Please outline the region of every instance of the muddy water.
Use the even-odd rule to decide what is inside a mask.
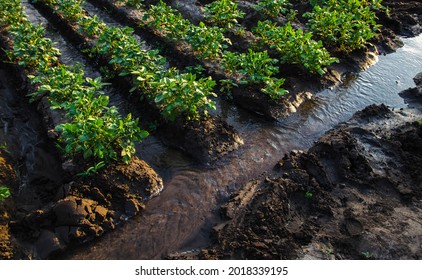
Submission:
[[[60,159],[56,149],[47,137],[46,131],[42,121],[42,117],[37,111],[34,105],[28,103],[28,98],[24,97],[20,91],[21,87],[12,75],[0,63],[0,145],[10,154],[14,161],[14,170],[19,179],[19,187],[14,194],[17,202],[16,209],[22,213],[30,212],[40,208],[47,201],[52,198],[47,196],[40,197],[38,194],[38,186],[50,191],[53,196],[56,188],[62,184],[61,168]]]
[[[355,112],[373,103],[383,103],[396,109],[407,107],[397,92],[414,85],[411,78],[422,69],[422,36],[410,39],[404,39],[405,46],[393,54],[380,57],[378,63],[367,70],[358,74],[352,74],[345,78],[343,86],[317,93],[315,100],[306,104],[297,114],[278,123],[269,123],[255,118],[247,113],[227,104],[219,104],[219,113],[240,132],[245,142],[245,147],[214,167],[199,166],[177,152],[164,148],[156,142],[145,142],[140,145],[140,156],[147,160],[165,178],[165,188],[161,195],[149,201],[144,212],[123,226],[94,243],[63,256],[70,259],[157,259],[171,252],[189,250],[206,246],[212,225],[218,220],[218,208],[228,197],[229,193],[246,181],[270,169],[282,155],[293,149],[307,149],[325,132],[340,122],[348,119]]]
[[[58,155],[48,139],[44,128],[42,122],[41,116],[37,113],[35,108],[27,103],[27,99],[22,97],[16,90],[13,83],[13,78],[0,66],[0,145],[11,155],[15,162],[15,172],[19,178],[19,188],[14,194],[19,202],[17,206],[18,210],[24,213],[32,211],[39,208],[48,197],[39,197],[37,194],[37,187],[42,186],[54,192],[55,188],[61,185],[60,166]]]

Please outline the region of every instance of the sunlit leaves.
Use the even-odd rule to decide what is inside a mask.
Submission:
[[[31,94],[32,100],[36,99],[42,96],[46,96],[51,104],[51,109],[62,109],[68,122],[57,125],[57,130],[60,134],[59,141],[63,143],[65,152],[71,155],[82,155],[85,159],[92,158],[106,162],[113,160],[121,160],[128,162],[135,152],[134,143],[141,140],[147,136],[147,132],[140,129],[137,120],[132,118],[130,114],[122,118],[115,107],[108,105],[110,99],[101,91],[105,84],[99,79],[85,78],[82,70],[78,66],[72,67],[61,64],[58,59],[59,51],[54,47],[50,39],[46,38],[44,28],[40,25],[34,26],[27,19],[20,8],[20,1],[6,0],[0,5],[7,10],[1,14],[17,13],[21,19],[16,21],[16,17],[11,17],[7,22],[10,27],[10,33],[13,40],[13,48],[10,52],[12,58],[21,66],[33,74],[28,76],[38,90]],[[80,9],[67,5],[61,6],[71,13]],[[81,0],[73,3],[80,4]]]
[[[326,66],[338,61],[336,58],[331,57],[328,51],[323,46],[321,41],[316,41],[312,38],[312,34],[299,29],[294,29],[290,23],[288,23],[283,26],[279,26],[275,23],[267,20],[263,22],[259,21],[257,25],[254,29],[255,34],[259,37],[261,41],[275,50],[281,55],[281,61],[284,63],[301,64],[312,73],[324,74]]]
[[[275,18],[276,17],[287,12],[287,8],[289,5],[289,1],[287,0],[261,0],[256,4],[255,9],[258,11],[267,16]]]
[[[376,31],[378,30],[379,26],[376,21],[375,9],[381,9],[381,1],[377,0],[370,1],[362,0],[331,0],[327,1],[315,1],[313,10],[304,15],[309,18],[308,25],[309,29],[319,36],[327,46],[330,46],[349,54],[351,51],[365,47],[371,39],[377,35]]]
[[[238,4],[230,0],[218,0],[212,2],[209,4],[205,5],[204,9],[205,15],[205,19],[209,22],[221,28],[228,29],[238,26],[238,19],[244,18],[245,14],[242,11],[238,10]]]
[[[9,188],[5,186],[0,186],[0,201],[4,200],[11,196],[11,194]]]

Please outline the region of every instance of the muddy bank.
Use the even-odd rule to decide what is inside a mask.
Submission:
[[[414,102],[413,109],[393,111],[383,105],[372,105],[355,114],[352,119],[339,125],[327,133],[312,147],[306,152],[296,151],[284,156],[273,169],[259,178],[252,180],[231,196],[230,201],[221,208],[224,221],[215,227],[212,235],[214,244],[196,255],[182,253],[169,256],[172,258],[233,259],[422,259],[422,239],[421,235],[422,223],[422,149],[420,145],[422,138],[422,127],[416,122],[421,119],[422,99],[419,95],[418,103]],[[422,90],[420,83],[416,91]]]
[[[158,194],[163,187],[161,178],[143,161],[138,159],[134,159],[128,164],[110,164],[107,168],[96,174],[86,177],[74,177],[74,180],[58,187],[53,199],[45,204],[40,208],[28,214],[16,213],[15,218],[10,224],[11,228],[15,235],[24,245],[27,258],[46,259],[51,258],[69,248],[74,248],[101,236],[106,232],[114,229],[130,218],[138,214],[144,207],[145,201]]]

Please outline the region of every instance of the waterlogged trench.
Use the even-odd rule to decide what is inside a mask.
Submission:
[[[397,93],[414,85],[412,79],[422,68],[422,36],[404,40],[405,46],[393,54],[379,57],[379,62],[366,71],[346,77],[343,86],[316,94],[316,99],[308,103],[296,114],[280,122],[266,122],[255,117],[230,105],[220,103],[218,113],[229,123],[237,129],[245,141],[245,146],[212,168],[198,165],[177,151],[165,148],[156,141],[145,141],[138,147],[140,157],[144,159],[158,171],[165,181],[165,188],[161,194],[147,203],[145,211],[118,229],[106,235],[98,241],[73,251],[62,257],[72,259],[158,259],[173,251],[184,251],[203,247],[207,245],[211,228],[219,220],[218,211],[221,204],[228,199],[229,193],[247,181],[269,169],[286,153],[294,149],[307,149],[325,132],[340,122],[347,120],[357,111],[371,104],[383,103],[397,110],[407,106]]]

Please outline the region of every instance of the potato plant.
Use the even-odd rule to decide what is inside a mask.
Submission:
[[[53,47],[52,41],[44,37],[45,30],[41,25],[35,26],[26,21],[21,24],[13,25],[10,28],[10,32],[14,38],[13,55],[18,62],[19,65],[25,67],[40,67],[47,68],[55,64],[58,60],[59,50]]]
[[[158,31],[163,31],[168,38],[174,41],[182,40],[186,36],[188,28],[190,24],[189,20],[184,19],[182,15],[163,2],[161,1],[155,5],[151,5],[151,7],[144,13],[143,20],[147,21],[147,25],[155,27]],[[130,2],[125,4],[130,5]]]
[[[81,6],[84,2],[84,0],[50,0],[49,2],[57,4],[59,9],[60,9],[62,15],[67,19],[73,22],[74,23],[78,20],[78,16],[83,14],[83,10]]]
[[[19,4],[19,0],[8,0],[4,1],[0,1],[0,24],[5,26],[19,23],[20,22],[24,21],[24,19],[22,16],[22,10]]]
[[[212,24],[221,28],[228,29],[234,28],[239,29],[238,19],[242,19],[245,15],[242,11],[238,10],[238,4],[230,0],[217,0],[219,1],[214,1],[204,6],[204,12],[206,21],[210,22]]]
[[[275,50],[281,55],[280,59],[282,63],[301,64],[312,73],[324,74],[326,66],[338,61],[338,59],[331,57],[328,51],[323,46],[322,42],[313,40],[312,33],[304,31],[300,29],[294,29],[290,23],[283,26],[277,26],[277,23],[266,20],[267,21],[259,21],[257,25],[253,30],[258,39]]]
[[[5,186],[1,185],[3,186],[0,186],[0,201],[4,200],[11,196],[11,193],[9,188]]]
[[[175,121],[180,115],[185,115],[188,120],[195,119],[199,111],[205,108],[215,110],[215,103],[207,97],[216,95],[212,92],[215,82],[210,77],[206,78],[197,79],[196,75],[191,73],[184,73],[180,74],[174,68],[169,70],[159,81],[151,83],[154,90],[155,102],[164,106],[163,111],[164,116],[171,121]],[[207,114],[208,109],[203,112]]]
[[[254,7],[257,11],[266,16],[274,18],[280,16],[280,14],[284,14],[287,12],[287,8],[290,4],[288,0],[259,0],[255,7]]]
[[[227,44],[231,44],[229,39],[225,37],[222,31],[219,27],[211,27],[207,26],[201,21],[198,26],[194,25],[189,25],[187,33],[184,38],[190,45],[196,54],[200,57],[204,59],[217,59],[221,57],[223,50],[227,48]]]
[[[374,11],[381,8],[381,0],[375,0],[371,1],[363,0],[342,0],[338,1],[332,0],[327,1],[315,1],[313,10],[305,15],[309,20],[307,24],[308,28],[324,41],[330,47],[335,48],[342,52],[349,53],[357,49],[361,49],[367,45],[371,39],[377,36],[377,31],[380,26],[376,23],[377,18]]]
[[[105,25],[102,21],[101,23],[99,19],[95,14],[92,18],[87,16],[79,18],[77,22],[81,28],[78,30],[84,32],[87,36],[92,37],[97,37],[105,27]]]
[[[147,26],[152,26],[165,33],[167,37],[174,41],[183,41],[188,43],[193,51],[202,59],[214,59],[219,58],[226,45],[231,43],[229,39],[224,37],[224,30],[216,26],[210,27],[201,22],[197,25],[191,24],[188,20],[184,19],[182,15],[162,1],[157,4],[152,6],[145,12],[143,19],[147,21]]]
[[[260,52],[256,52],[250,49],[249,48],[248,53],[238,53],[226,51],[222,61],[222,66],[224,70],[230,74],[232,74],[236,77],[236,81],[230,84],[227,80],[225,83],[225,87],[235,86],[235,84],[262,84],[265,86],[260,90],[264,93],[267,94],[273,99],[277,99],[288,92],[280,87],[284,84],[284,79],[279,79],[272,77],[279,72],[279,68],[276,65],[279,60],[270,58],[266,51]]]

